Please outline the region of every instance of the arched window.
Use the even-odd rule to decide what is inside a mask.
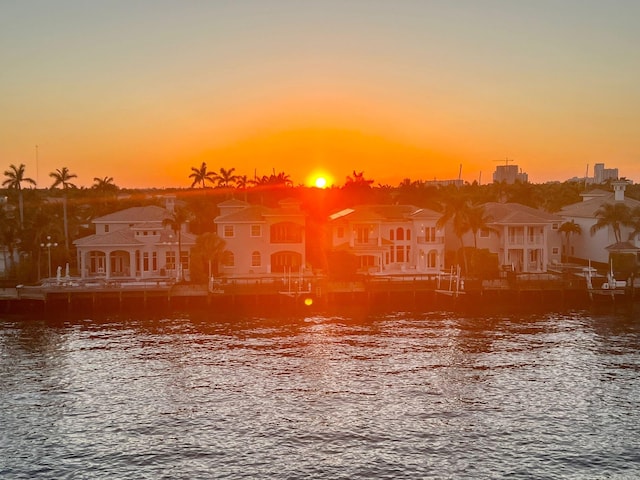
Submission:
[[[396,234],[397,240],[404,240],[404,229],[403,229],[399,227],[396,230]]]
[[[408,229],[406,231],[406,238],[407,240],[411,240],[411,231],[412,230]]]
[[[222,262],[223,266],[227,267],[231,267],[235,266],[235,258],[233,252],[229,251],[225,251],[223,254],[222,258]]]
[[[395,238],[395,233],[393,229],[391,229],[389,233],[390,237],[390,239],[392,242]]]
[[[255,251],[253,252],[252,253],[251,262],[251,266],[254,267],[260,267],[261,265],[261,255],[259,251]]]

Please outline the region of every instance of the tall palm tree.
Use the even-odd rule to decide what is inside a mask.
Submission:
[[[192,172],[188,177],[193,179],[191,186],[192,187],[200,183],[201,188],[205,188],[207,182],[215,183],[217,176],[216,172],[211,172],[207,170],[207,166],[205,162],[203,162],[199,168],[191,167]]]
[[[566,262],[568,258],[570,251],[570,241],[573,234],[582,235],[582,229],[580,225],[571,220],[571,221],[564,222],[558,227],[558,232],[564,235],[565,239],[566,248],[564,253],[565,253],[563,261]]]
[[[374,183],[374,180],[369,180],[364,177],[364,171],[358,172],[353,171],[353,176],[347,176],[345,185],[353,185],[369,187]]]
[[[247,175],[242,175],[237,177],[236,182],[236,187],[244,192],[244,200],[246,203],[247,199],[247,189],[250,183],[250,181]]]
[[[443,214],[436,224],[438,228],[444,227],[447,223],[451,223],[454,234],[457,236],[460,242],[465,270],[466,273],[468,269],[463,236],[472,229],[469,220],[469,213],[472,208],[471,204],[465,196],[458,194],[453,194],[444,200],[444,207]]]
[[[595,215],[598,219],[596,223],[590,229],[591,235],[594,235],[599,230],[610,227],[613,231],[616,243],[622,242],[621,228],[622,226],[633,227],[632,214],[631,209],[628,205],[618,202],[616,203],[607,203],[602,205],[595,213]]]
[[[3,264],[5,267],[5,276],[14,270],[14,256],[18,239],[19,225],[15,218],[14,214],[4,209],[0,208],[0,249],[2,252],[3,260]]]
[[[113,177],[106,177],[106,176],[102,178],[94,177],[94,183],[91,188],[98,191],[102,193],[108,193],[117,191],[118,187],[115,185]]]
[[[184,208],[176,207],[170,215],[163,220],[163,225],[168,226],[176,233],[178,240],[178,257],[176,260],[176,265],[178,272],[178,281],[182,281],[181,253],[182,227],[190,221],[193,214]]]
[[[16,190],[18,194],[20,222],[20,228],[22,228],[24,223],[24,209],[22,189],[22,183],[24,182],[35,186],[36,184],[35,180],[25,176],[25,165],[21,164],[17,167],[13,164],[11,164],[8,170],[3,171],[6,178],[3,182],[2,185],[10,189]]]
[[[61,169],[57,169],[48,175],[54,179],[54,182],[51,188],[61,187],[63,191],[63,217],[64,227],[65,247],[67,254],[69,251],[68,217],[67,214],[67,190],[71,188],[78,188],[70,181],[74,178],[77,178],[77,175],[70,172],[66,166]]]
[[[212,273],[213,273],[212,264],[216,264],[221,256],[225,248],[225,241],[219,237],[216,233],[210,232],[197,236],[195,246],[193,251],[194,255],[207,263],[208,267],[208,279],[211,279]]]
[[[468,207],[467,216],[467,221],[469,229],[473,234],[474,242],[474,248],[477,248],[477,235],[480,230],[487,229],[491,230],[489,223],[494,219],[489,215],[487,214],[483,205],[472,205]]]
[[[228,170],[222,167],[221,167],[217,176],[217,182],[218,186],[223,187],[228,187],[232,184],[238,180],[238,176],[234,175],[235,167]]]

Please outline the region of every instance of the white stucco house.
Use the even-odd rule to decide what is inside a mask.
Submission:
[[[561,262],[561,237],[557,230],[563,219],[557,215],[516,203],[507,203],[489,202],[484,204],[485,214],[488,219],[487,228],[479,231],[476,238],[478,249],[488,249],[492,254],[497,254],[499,266],[519,273],[547,273],[548,265]],[[456,249],[460,247],[460,240],[450,233],[447,237],[447,249]],[[473,233],[469,232],[464,235],[463,240],[465,247],[474,247]]]
[[[631,209],[640,207],[640,201],[626,197],[625,190],[628,183],[626,180],[619,180],[611,183],[613,192],[597,189],[582,193],[583,201],[564,207],[558,214],[566,221],[573,221],[581,227],[582,233],[571,237],[569,256],[580,260],[604,263],[608,262],[610,249],[617,242],[612,228],[610,227],[599,230],[592,235],[591,228],[598,220],[596,213],[599,208],[605,204],[623,203]],[[634,229],[621,225],[622,243],[628,243],[630,248],[640,248],[640,233],[633,238],[628,238]]]
[[[410,205],[360,205],[333,213],[329,219],[330,248],[334,251],[344,251],[357,256],[359,263],[359,272],[377,275],[386,275],[408,273],[436,273],[444,267],[444,230],[435,226],[441,215],[435,211]]]
[[[173,208],[173,202],[168,200],[167,207],[153,206],[133,207],[97,218],[92,221],[96,229],[96,233],[73,241],[77,251],[79,271],[81,278],[86,279],[96,278],[126,280],[161,279],[189,279],[190,251],[195,244],[195,236],[187,232],[187,227],[183,224],[180,236],[180,247],[177,233],[168,226],[163,226],[163,221],[171,215]]]
[[[218,235],[225,243],[225,251],[222,256],[218,271],[225,277],[252,277],[269,276],[273,274],[303,274],[307,268],[306,263],[306,240],[305,235],[306,218],[297,200],[287,199],[280,201],[277,208],[271,208],[260,205],[253,205],[236,199],[232,199],[218,204],[220,213],[214,220]]]

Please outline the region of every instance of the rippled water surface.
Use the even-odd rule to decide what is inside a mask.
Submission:
[[[0,478],[186,478],[351,478],[639,478],[640,470],[640,321],[632,317],[581,313],[475,318],[443,313],[347,317],[247,318],[195,315],[172,318],[51,321],[0,317]]]

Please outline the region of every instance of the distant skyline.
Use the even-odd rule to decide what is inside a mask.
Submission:
[[[456,179],[462,164],[462,180],[490,183],[496,166],[509,157],[536,183],[584,176],[597,162],[619,170],[620,175],[640,183],[640,28],[640,2],[634,0],[498,1],[367,0],[279,1],[267,0],[221,1],[115,0],[0,0],[0,168],[24,162],[27,176],[38,180],[40,187],[50,186],[49,172],[66,166],[77,175],[77,185],[91,186],[94,177],[112,176],[120,188],[188,187],[190,168],[206,162],[210,170],[237,168],[235,173],[250,176],[285,171],[296,184],[309,183],[314,171],[322,171],[338,186],[355,170],[381,184],[396,185],[405,178],[428,180]]]

